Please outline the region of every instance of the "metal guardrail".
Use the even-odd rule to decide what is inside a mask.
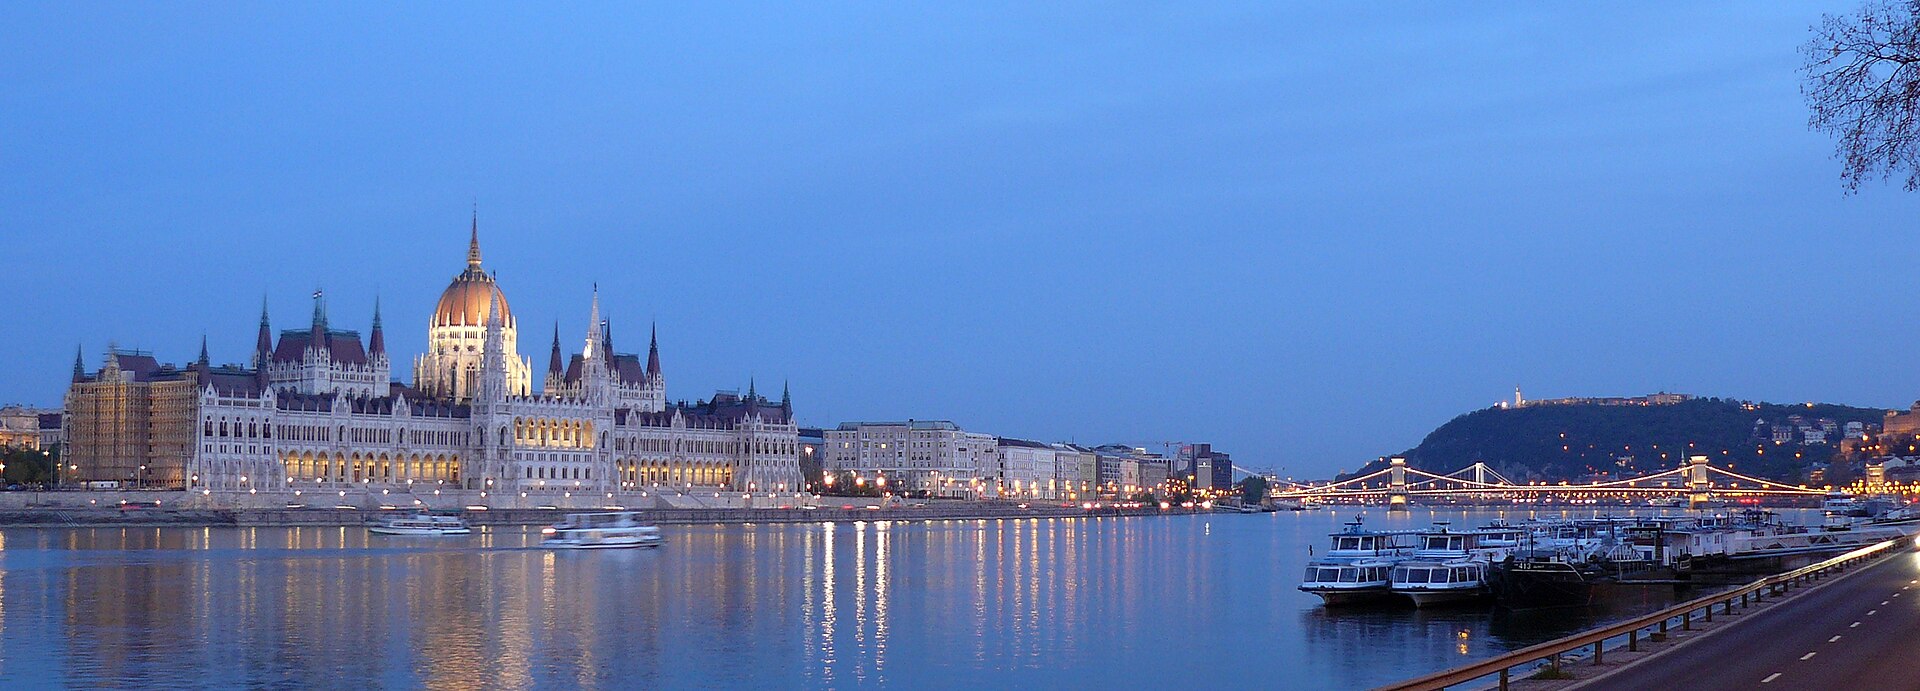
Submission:
[[[1732,614],[1734,601],[1738,600],[1743,608],[1772,594],[1780,594],[1795,586],[1823,578],[1828,571],[1848,568],[1908,541],[1903,537],[1855,550],[1803,568],[1761,579],[1744,587],[1703,597],[1627,621],[1514,651],[1483,661],[1467,664],[1380,688],[1393,691],[1417,691],[1436,690],[1498,675],[1499,689],[1507,691],[1512,668],[1548,660],[1554,670],[1558,669],[1561,655],[1592,646],[1594,665],[1603,663],[1606,641],[1625,636],[1629,651],[1638,651],[1640,632],[1657,627],[1659,636],[1664,636],[1673,620],[1678,619],[1683,630],[1690,630],[1696,613],[1704,612],[1703,621],[1712,621],[1715,606],[1723,607],[1723,613]]]

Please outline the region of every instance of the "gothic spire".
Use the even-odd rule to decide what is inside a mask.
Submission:
[[[781,404],[782,409],[791,414],[791,403],[790,390],[787,382],[783,380],[783,386]]]
[[[481,252],[477,237],[477,204],[473,213],[470,237],[470,243],[467,261],[470,269],[478,269],[481,264]]]
[[[83,346],[77,343],[72,377],[74,382],[84,381],[86,377],[83,355]]]
[[[656,377],[661,374],[661,370],[657,342],[657,323],[652,326],[651,331],[648,358],[646,368],[646,374],[650,377]]]
[[[261,318],[258,330],[254,360],[254,365],[257,369],[260,376],[264,377],[270,360],[273,344],[268,318],[266,297],[263,293]]]
[[[385,353],[382,321],[379,297],[376,294],[371,330],[368,343],[368,350],[370,355],[384,355]]]
[[[207,336],[203,333],[199,355],[196,364],[203,368],[210,367],[210,359],[208,349]]]
[[[749,402],[757,402],[757,394],[754,382],[754,378],[750,376],[750,380],[748,392],[746,397]]]
[[[563,364],[560,340],[559,325],[557,319],[555,322],[548,374],[550,378],[561,376],[563,372]]]
[[[325,341],[328,327],[323,291],[317,288],[313,294],[314,304],[310,334],[309,347],[319,349],[323,351],[327,350]]]
[[[589,326],[583,353],[584,359],[590,362],[599,358],[594,354],[597,347],[602,347],[601,315],[597,286],[595,282],[593,289]]]

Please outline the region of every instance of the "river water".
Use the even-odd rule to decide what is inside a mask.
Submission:
[[[0,687],[85,686],[136,688],[854,688],[886,685],[919,688],[1042,688],[1232,683],[1268,688],[1364,688],[1518,648],[1668,603],[1665,592],[1596,609],[1499,615],[1484,608],[1327,610],[1295,588],[1309,554],[1358,509],[1274,514],[1036,520],[665,526],[668,545],[658,550],[559,552],[538,549],[538,528],[488,527],[465,539],[372,537],[362,528],[21,528],[0,530]],[[1366,518],[1372,528],[1422,528],[1437,519],[1464,525],[1592,512],[1413,512],[1391,516],[1374,509]]]

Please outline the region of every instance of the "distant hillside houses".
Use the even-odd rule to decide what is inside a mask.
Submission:
[[[1658,392],[1636,397],[1571,397],[1531,400],[1525,399],[1520,389],[1516,387],[1513,400],[1500,402],[1497,407],[1507,409],[1541,406],[1597,405],[1606,406],[1649,406],[1677,404],[1695,398],[1688,394]]]
[[[1770,423],[1765,418],[1755,418],[1751,441],[1768,442],[1777,445],[1793,444],[1816,445],[1825,445],[1838,442],[1843,437],[1847,439],[1864,439],[1870,432],[1869,426],[1857,421],[1849,422],[1843,427],[1839,421],[1832,418],[1811,419],[1800,415],[1790,415],[1780,422]]]

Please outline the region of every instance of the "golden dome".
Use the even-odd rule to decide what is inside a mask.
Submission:
[[[493,278],[481,270],[476,221],[470,244],[467,269],[455,277],[438,301],[431,323],[432,327],[455,326],[485,326],[488,317],[489,303],[498,299],[503,325],[513,326],[513,318],[508,304]]]

